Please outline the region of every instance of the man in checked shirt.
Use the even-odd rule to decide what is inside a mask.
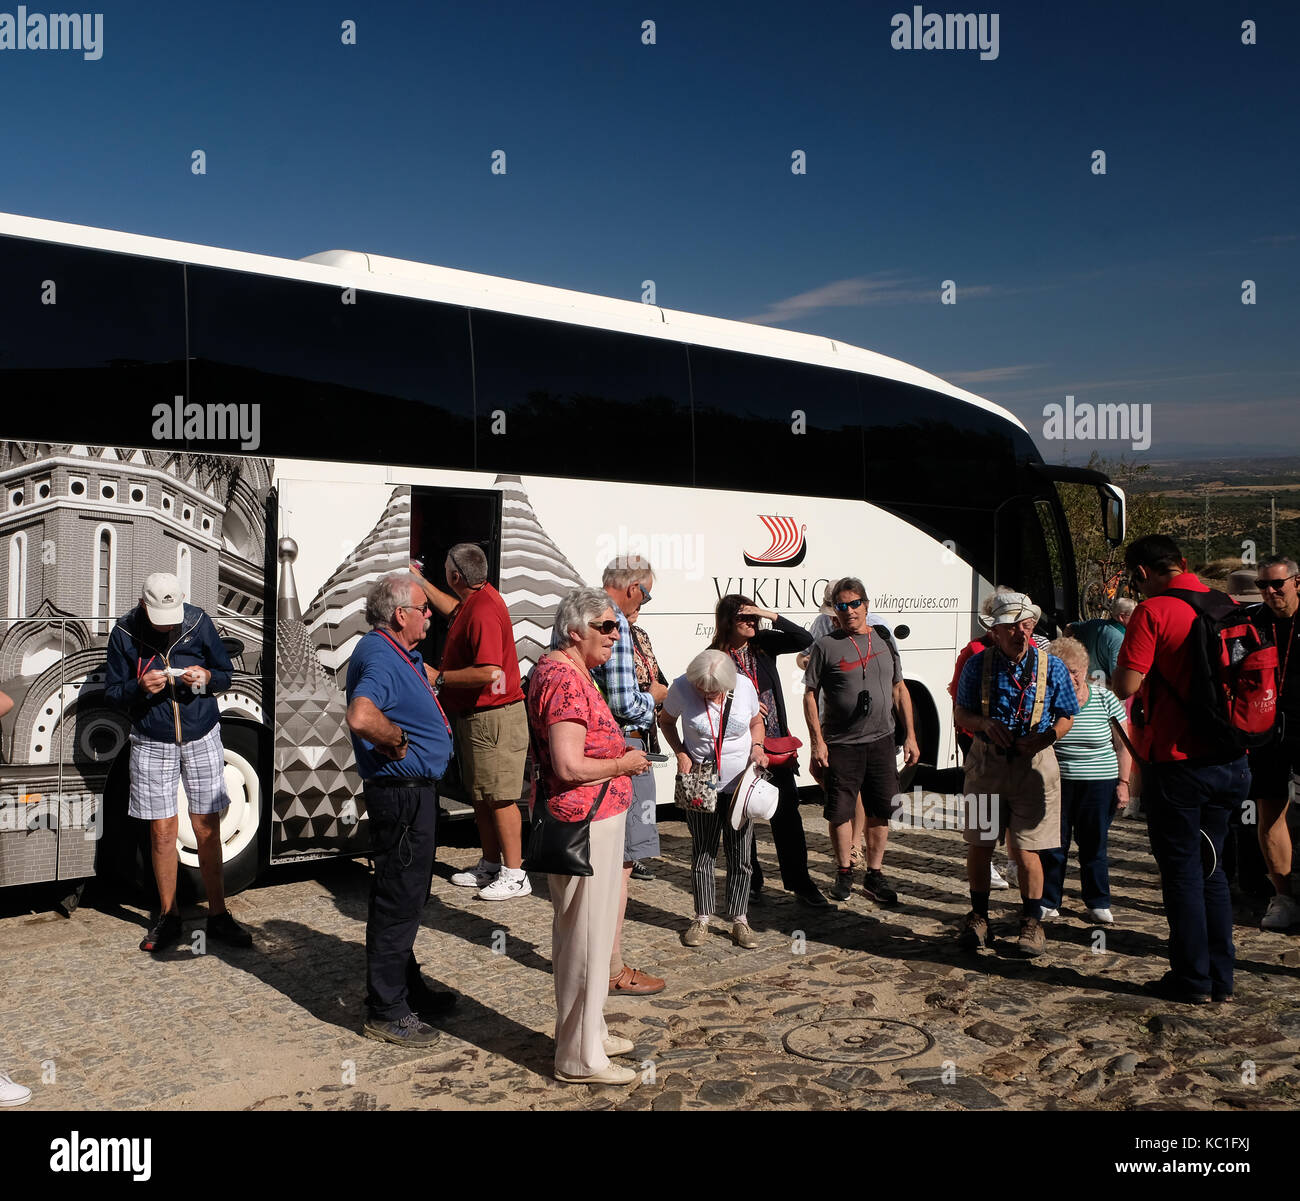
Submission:
[[[627,747],[645,751],[647,732],[655,720],[655,711],[667,694],[666,686],[654,681],[646,692],[638,688],[630,623],[650,600],[654,577],[652,565],[640,556],[622,556],[611,561],[602,574],[602,586],[611,599],[620,630],[608,663],[592,670],[593,678],[603,693],[611,712],[623,730]],[[627,816],[621,896],[610,969],[610,995],[645,995],[662,992],[666,981],[625,965],[622,958],[621,937],[627,901],[628,880],[635,862],[659,855],[659,843],[655,812],[656,798],[653,771],[633,777],[634,798]]]

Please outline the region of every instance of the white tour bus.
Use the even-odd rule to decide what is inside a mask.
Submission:
[[[1045,466],[1024,426],[1005,410],[902,362],[827,339],[348,251],[292,261],[0,214],[0,710],[0,886],[112,874],[145,877],[141,825],[126,818],[127,719],[103,700],[104,651],[113,622],[133,606],[147,573],[173,570],[217,624],[237,666],[233,687],[220,698],[231,804],[222,825],[229,888],[239,889],[269,864],[367,852],[367,825],[344,718],[343,683],[371,582],[419,555],[436,581],[451,543],[479,541],[509,607],[525,672],[546,644],[558,597],[578,584],[599,584],[602,566],[618,554],[645,553],[657,580],[642,618],[666,673],[676,676],[710,638],[717,598],[734,591],[807,626],[829,579],[857,574],[900,647],[926,771],[956,764],[948,683],[982,597],[1001,581],[1031,592],[1052,628],[1077,615],[1074,560],[1054,480],[1095,484],[1108,537],[1123,538],[1123,496],[1096,472]],[[791,655],[780,661],[793,731],[803,737],[800,675]],[[190,889],[197,884],[197,862],[183,807],[180,852]],[[425,653],[436,663],[445,629],[437,618]],[[660,801],[672,798],[671,765],[657,769]]]

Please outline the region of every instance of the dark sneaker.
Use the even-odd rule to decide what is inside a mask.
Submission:
[[[832,900],[841,901],[849,899],[852,889],[852,873],[848,871],[837,871],[835,879],[829,894]]]
[[[178,913],[172,912],[160,916],[139,944],[139,950],[157,954],[175,945],[180,940],[182,933],[182,922]]]
[[[384,1022],[368,1019],[364,1022],[363,1033],[365,1037],[411,1047],[427,1047],[436,1044],[441,1037],[441,1032],[421,1021],[416,1014],[412,1013],[396,1021]]]
[[[1189,991],[1179,984],[1172,970],[1156,981],[1149,982],[1142,986],[1144,992],[1156,998],[1173,1002],[1200,1005],[1211,1002],[1211,996],[1204,993]],[[1216,1000],[1231,999],[1231,994],[1220,993],[1212,999]]]
[[[988,920],[984,915],[971,911],[966,917],[963,928],[958,936],[958,947],[965,951],[977,951],[981,946],[990,947],[994,944]]]
[[[254,944],[251,934],[238,923],[227,910],[207,919],[207,933],[209,937],[223,943],[238,947],[250,947]]]
[[[455,1008],[458,998],[456,993],[445,990],[436,990],[421,982],[420,986],[408,988],[408,1002],[421,1020],[427,1022],[446,1015]]]
[[[630,874],[632,879],[644,881],[653,881],[656,877],[654,873],[645,861],[634,861]]]
[[[866,896],[877,903],[886,906],[892,906],[898,904],[898,893],[887,885],[880,869],[867,869],[864,876],[863,885],[863,891]]]
[[[1042,954],[1046,949],[1047,942],[1045,932],[1040,920],[1036,918],[1022,918],[1020,927],[1019,942],[1020,953],[1027,956],[1036,956]]]
[[[820,890],[810,883],[808,886],[795,890],[794,895],[799,903],[814,908],[829,908],[830,904]]]

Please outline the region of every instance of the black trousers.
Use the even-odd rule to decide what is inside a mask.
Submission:
[[[364,788],[374,865],[369,901],[366,941],[367,979],[366,1006],[371,1020],[386,1022],[400,1020],[412,1011],[407,989],[419,986],[420,976],[413,948],[424,907],[429,897],[435,855],[438,806],[436,787],[429,785],[408,786],[367,783]]]
[[[779,796],[777,809],[770,822],[772,838],[776,848],[784,888],[789,891],[806,890],[814,886],[809,872],[806,839],[799,811],[799,797],[793,769],[789,766],[769,768],[773,784],[777,787]],[[755,852],[751,855],[752,865],[751,889],[759,889],[763,883],[762,870]]]

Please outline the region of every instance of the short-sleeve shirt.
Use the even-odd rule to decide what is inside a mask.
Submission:
[[[1073,683],[1064,662],[1035,645],[1029,648],[1018,663],[1013,663],[995,646],[970,659],[964,668],[958,684],[957,705],[976,713],[982,713],[982,679],[987,655],[993,655],[993,677],[991,681],[989,717],[1007,727],[1015,738],[1046,731],[1060,717],[1077,715],[1079,707]],[[1047,671],[1044,702],[1039,722],[1031,728],[1031,720],[1036,698],[1038,662],[1039,655],[1047,655]]]
[[[684,746],[695,763],[717,762],[717,739],[725,700],[706,703],[696,687],[683,674],[672,683],[663,704],[664,711],[674,718],[681,718],[684,732]],[[752,743],[750,724],[760,711],[757,692],[749,679],[739,672],[725,734],[722,739],[719,775],[723,789],[730,787],[745,768],[749,760]]]
[[[381,633],[374,629],[361,638],[351,652],[345,686],[348,702],[363,696],[406,733],[409,740],[405,756],[397,761],[376,750],[373,744],[353,732],[351,738],[358,771],[363,780],[378,780],[398,783],[409,778],[441,778],[452,755],[452,742],[444,716],[429,684],[421,655],[415,650],[406,651],[406,657]]]
[[[1126,721],[1124,706],[1107,688],[1089,683],[1089,698],[1076,715],[1069,731],[1054,745],[1062,779],[1105,780],[1118,778],[1118,762],[1113,742],[1111,720]]]
[[[1093,619],[1081,623],[1075,627],[1078,638],[1088,651],[1090,672],[1101,671],[1109,680],[1114,675],[1117,657],[1124,638],[1125,628],[1121,622],[1107,619]]]
[[[544,656],[532,671],[527,699],[527,710],[543,775],[549,813],[560,821],[578,821],[584,819],[604,785],[603,781],[568,788],[556,776],[550,759],[549,726],[562,721],[577,722],[585,727],[584,755],[589,758],[616,759],[626,753],[624,736],[600,693],[575,666]],[[620,776],[612,779],[591,819],[598,820],[616,816],[630,807],[633,794],[631,777]]]
[[[447,672],[477,665],[498,665],[505,673],[495,690],[491,682],[473,689],[443,685],[441,699],[448,712],[458,714],[512,704],[523,699],[517,655],[509,613],[500,593],[488,582],[463,600],[449,630],[442,658],[441,671]]]
[[[839,629],[817,641],[812,648],[803,680],[807,688],[820,694],[822,702],[821,719],[823,738],[827,744],[861,744],[894,735],[893,686],[902,680],[901,665],[890,640],[870,627],[861,634],[849,634]],[[868,714],[854,716],[859,694],[865,689],[871,697]]]
[[[1129,620],[1117,662],[1117,669],[1133,670],[1144,675],[1134,706],[1131,734],[1136,751],[1144,761],[1164,762],[1220,756],[1223,749],[1197,736],[1179,698],[1190,695],[1195,662],[1190,635],[1197,615],[1190,605],[1178,598],[1159,595],[1140,601]],[[1173,577],[1169,587],[1204,593],[1211,591],[1193,573],[1185,572]]]

